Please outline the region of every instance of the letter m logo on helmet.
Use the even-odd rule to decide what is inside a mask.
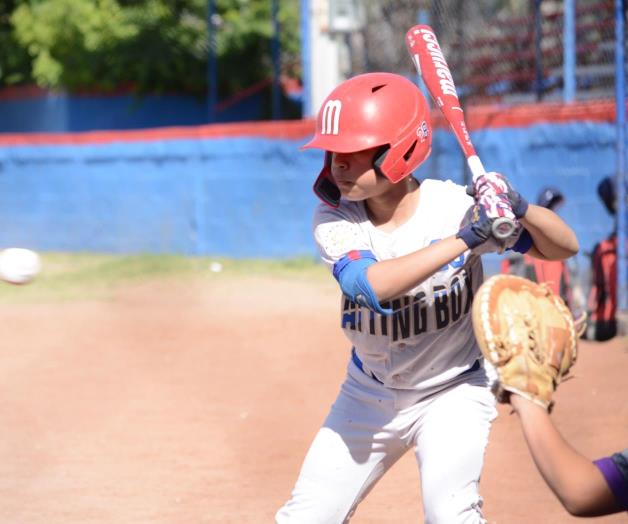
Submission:
[[[321,113],[321,134],[326,135],[324,134],[338,135],[339,129],[339,120],[342,104],[340,100],[333,100],[329,99],[326,103]]]

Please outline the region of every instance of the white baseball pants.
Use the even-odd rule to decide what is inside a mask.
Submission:
[[[383,475],[407,450],[413,447],[420,471],[424,519],[426,524],[484,523],[478,486],[491,424],[497,415],[494,397],[487,385],[487,377],[484,368],[462,375],[456,384],[425,399],[417,400],[417,393],[389,389],[367,376],[350,361],[347,377],[328,416],[309,449],[290,499],[276,514],[276,524],[336,524],[348,522],[358,505]]]

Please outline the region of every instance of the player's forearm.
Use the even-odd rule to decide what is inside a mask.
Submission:
[[[614,499],[600,471],[591,461],[574,450],[563,438],[553,424],[548,413],[541,407],[513,393],[511,402],[520,418],[525,439],[537,467],[546,482],[567,510],[573,515],[586,516],[593,516],[607,513],[615,503]]]
[[[467,250],[467,246],[461,239],[451,236],[422,249],[404,256],[378,262],[368,268],[368,279],[379,300],[383,301],[404,294],[415,287],[435,273],[443,266],[455,259]]]
[[[577,254],[579,248],[579,244],[576,236],[573,230],[557,215],[553,212],[545,208],[534,205],[530,205],[526,214],[521,220],[521,222],[531,235],[536,249],[546,258],[552,260],[566,259]]]

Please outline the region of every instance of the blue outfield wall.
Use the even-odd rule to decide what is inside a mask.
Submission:
[[[237,257],[286,257],[312,253],[308,220],[316,200],[310,190],[311,176],[319,162],[316,153],[296,154],[300,141],[251,138],[114,143],[98,145],[24,146],[0,149],[0,245],[27,246],[43,250],[131,253],[143,252],[223,255]]]
[[[297,150],[307,139],[283,139],[240,136],[233,138],[165,139],[145,141],[55,145],[0,145],[0,245],[30,247],[44,251],[87,251],[121,253],[153,252],[236,257],[265,257],[280,258],[316,254],[309,225],[316,200],[310,187],[321,166],[321,152]],[[611,123],[579,122],[556,124],[538,124],[523,128],[484,129],[473,134],[474,143],[487,168],[505,172],[523,195],[533,202],[542,186],[555,185],[565,193],[566,203],[558,212],[575,229],[585,252],[613,229],[613,222],[597,197],[596,187],[601,179],[615,173],[615,129]],[[419,178],[449,178],[462,183],[465,175],[464,160],[452,135],[436,129],[432,156],[416,173]],[[488,256],[487,269],[493,273],[497,258]]]
[[[208,119],[208,107],[205,99],[182,95],[146,95],[138,99],[130,95],[71,95],[66,93],[42,92],[37,96],[29,97],[0,99],[0,133],[45,132],[75,132],[110,129],[114,130],[147,128],[179,125],[186,126],[206,124]],[[214,111],[215,122],[228,122],[256,120],[262,118],[262,93],[255,93],[233,105]]]

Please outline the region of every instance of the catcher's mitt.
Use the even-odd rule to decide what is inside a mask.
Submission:
[[[494,386],[494,392],[499,402],[508,402],[510,393],[516,393],[548,409],[552,407],[552,394],[576,360],[578,332],[571,313],[561,298],[556,295],[545,285],[536,283],[521,277],[503,274],[494,276],[485,281],[479,289],[473,302],[472,317],[475,334],[483,355],[497,370],[498,379]]]

